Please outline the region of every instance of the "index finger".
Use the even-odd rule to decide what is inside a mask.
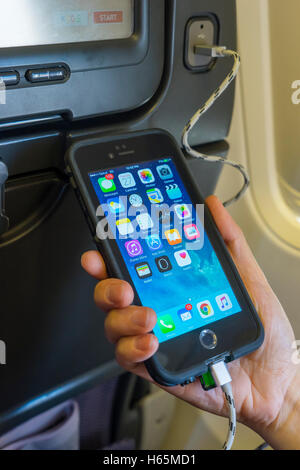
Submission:
[[[88,251],[82,255],[81,260],[81,264],[84,270],[93,277],[99,280],[103,280],[108,278],[106,266],[102,256],[98,251]]]
[[[262,290],[261,287],[262,285],[264,290],[269,290],[270,288],[265,276],[259,266],[247,242],[241,229],[235,222],[229,213],[218,198],[214,196],[211,196],[205,200],[211,212],[223,238],[229,250],[239,272],[244,282],[250,291],[251,296],[254,297],[254,293],[260,294]],[[257,286],[260,288],[257,290]]]

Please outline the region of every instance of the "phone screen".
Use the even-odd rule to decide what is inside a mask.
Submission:
[[[115,237],[119,248],[142,304],[155,310],[158,319],[154,332],[160,343],[167,341],[240,312],[241,308],[217,256],[205,232],[201,211],[193,205],[186,186],[183,182],[172,158],[158,160],[95,172],[89,174],[90,179],[106,217],[106,221]]]

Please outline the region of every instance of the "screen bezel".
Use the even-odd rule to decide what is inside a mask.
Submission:
[[[262,331],[261,324],[250,298],[239,276],[238,272],[218,231],[208,208],[205,205],[205,230],[241,307],[241,312],[216,322],[171,339],[160,344],[159,350],[152,360],[156,367],[167,378],[172,382],[172,377],[183,377],[199,373],[199,367],[205,365],[214,358],[222,356],[233,358],[239,355],[238,351],[243,351],[256,349],[258,343],[262,342]],[[175,142],[167,133],[157,130],[150,132],[124,136],[108,136],[100,140],[96,139],[85,143],[83,142],[75,144],[70,154],[70,160],[73,175],[94,228],[99,220],[95,215],[99,202],[91,182],[89,174],[94,172],[171,157],[183,181],[189,181],[189,188],[186,188],[194,204],[205,203],[199,191]],[[127,281],[133,286],[136,304],[142,305],[118,246],[115,240],[101,242],[101,250],[108,265],[110,272]],[[199,339],[200,332],[206,328],[213,329],[218,338],[217,347],[213,350],[204,349],[201,345]],[[115,146],[126,144],[128,150],[134,152],[127,156],[116,154]],[[115,158],[111,161],[109,154],[115,153]],[[179,349],[182,354],[178,354]]]

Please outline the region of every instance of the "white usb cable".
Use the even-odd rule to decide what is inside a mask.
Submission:
[[[213,163],[220,163],[231,166],[240,171],[244,179],[244,183],[242,188],[237,195],[224,203],[226,207],[241,198],[249,187],[250,181],[246,169],[241,165],[237,163],[218,156],[208,156],[197,151],[190,146],[189,141],[189,135],[201,117],[212,107],[215,102],[224,92],[236,77],[240,67],[240,56],[236,51],[228,50],[222,46],[217,46],[197,45],[194,49],[195,53],[216,58],[219,57],[232,57],[234,60],[233,68],[218,88],[214,92],[206,102],[193,116],[184,129],[182,137],[182,143],[185,150],[191,157],[196,158]],[[223,447],[224,450],[231,450],[234,441],[236,430],[236,412],[231,382],[232,380],[225,363],[222,361],[211,365],[210,368],[211,373],[217,386],[221,387],[224,393],[226,401],[228,405],[229,413],[229,428],[227,438]]]
[[[225,450],[231,450],[235,438],[236,430],[236,412],[234,398],[231,384],[232,380],[225,363],[222,361],[211,365],[210,368],[211,373],[217,386],[221,387],[223,391],[228,405],[229,411],[229,425],[228,434],[225,442],[223,448]]]
[[[233,161],[227,160],[225,158],[217,156],[208,156],[197,151],[190,146],[189,141],[189,136],[192,130],[202,116],[212,107],[215,102],[224,92],[236,77],[240,67],[240,57],[238,53],[234,51],[225,49],[227,47],[219,46],[196,45],[195,48],[195,53],[216,58],[225,57],[232,57],[234,61],[233,67],[222,83],[214,92],[206,102],[193,116],[184,129],[182,137],[182,143],[185,150],[191,157],[196,158],[213,163],[221,163],[225,165],[228,165],[238,170],[242,175],[244,179],[244,183],[242,188],[237,195],[224,203],[225,207],[235,202],[241,198],[249,187],[250,181],[246,169],[241,165]]]

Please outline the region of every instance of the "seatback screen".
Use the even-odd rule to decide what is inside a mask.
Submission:
[[[10,0],[1,3],[0,26],[0,48],[72,43],[129,38],[133,34],[134,18],[134,0]]]

